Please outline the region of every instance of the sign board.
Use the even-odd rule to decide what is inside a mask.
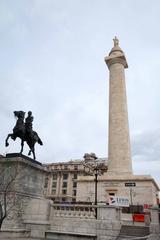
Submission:
[[[125,182],[125,187],[135,187],[136,185],[136,183],[134,182],[127,182],[126,184]]]
[[[149,212],[149,208],[152,206],[148,204],[144,204],[143,207],[143,211],[145,212]]]
[[[126,197],[111,196],[109,198],[109,205],[113,206],[128,207],[129,207],[129,199]]]
[[[144,216],[144,214],[133,214],[133,218],[134,222],[144,222],[145,221]]]

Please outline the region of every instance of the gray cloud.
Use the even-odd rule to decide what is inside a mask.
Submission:
[[[134,136],[133,135],[132,146],[132,152],[133,158],[140,157],[141,157],[141,161],[159,161],[160,151],[160,129],[156,129],[148,132],[146,131],[141,133]]]
[[[143,132],[142,132],[133,136],[132,137],[132,156],[135,173],[142,174],[150,174],[152,173],[157,179],[158,182],[160,177],[159,171],[160,165],[160,128],[152,130]]]

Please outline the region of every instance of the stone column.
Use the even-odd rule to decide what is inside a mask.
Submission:
[[[125,78],[125,74],[124,69],[128,67],[127,62],[125,56],[123,52],[119,46],[119,41],[115,36],[114,42],[114,46],[109,54],[110,55],[104,59],[109,69],[110,76],[109,77],[109,135],[108,156],[109,160],[108,165],[108,176],[124,175],[128,176],[132,174],[132,167],[130,147],[130,143],[129,130],[128,121],[127,102],[126,95]]]

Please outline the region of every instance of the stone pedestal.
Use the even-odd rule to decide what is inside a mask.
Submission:
[[[17,202],[17,209],[6,218],[2,227],[2,230],[4,230],[6,235],[8,229],[8,236],[11,236],[12,229],[16,230],[20,230],[19,233],[23,232],[22,229],[27,231],[27,236],[30,230],[30,236],[35,235],[38,237],[43,237],[43,235],[40,227],[35,231],[34,225],[43,225],[43,228],[48,228],[49,208],[50,205],[48,200],[44,197],[44,184],[46,173],[43,168],[41,163],[33,160],[23,155],[14,153],[15,154],[8,154],[4,157],[0,158],[0,172],[7,170],[10,176],[12,173],[14,177],[16,172],[16,179],[15,177],[13,192],[14,190],[14,196]],[[34,232],[34,234],[31,233]]]
[[[10,168],[13,171],[11,172],[16,171],[17,175],[15,181],[16,182],[15,187],[15,191],[24,195],[28,197],[42,197],[44,192],[44,188],[45,172],[42,167],[40,162],[32,160],[32,159],[25,156],[21,154],[14,153],[12,154],[7,154],[6,157],[0,159],[0,169]]]

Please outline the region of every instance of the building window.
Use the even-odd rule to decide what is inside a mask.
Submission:
[[[68,166],[66,165],[64,165],[64,169],[67,170],[68,170]]]
[[[78,170],[78,166],[76,165],[74,165],[74,170]]]
[[[67,190],[65,189],[63,189],[62,192],[63,195],[66,195],[67,194]]]
[[[63,180],[67,180],[68,178],[68,174],[63,174]]]
[[[57,180],[57,174],[54,174],[52,177],[53,180]]]
[[[73,188],[76,188],[77,186],[77,182],[73,182]]]
[[[115,196],[115,193],[109,193],[109,196]]]
[[[52,182],[52,188],[56,188],[57,182]]]
[[[75,179],[77,179],[77,174],[74,174],[73,177]]]
[[[76,190],[73,190],[73,196],[76,196]]]
[[[67,188],[67,182],[63,182],[63,186],[61,187],[66,188]]]
[[[52,189],[52,194],[56,194],[56,189]]]
[[[66,198],[62,198],[62,202],[66,202]]]

